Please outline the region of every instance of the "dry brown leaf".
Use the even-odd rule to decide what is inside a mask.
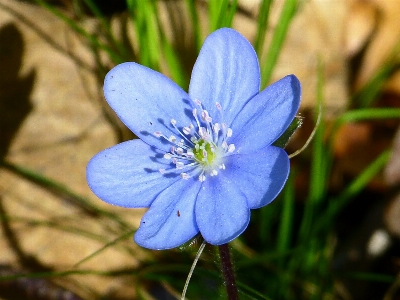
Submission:
[[[379,127],[376,123],[370,122],[360,122],[358,123],[349,123],[342,126],[338,131],[335,137],[334,150],[335,155],[334,174],[336,178],[353,178],[359,174],[371,163],[378,157],[380,153],[389,147],[391,143],[391,137],[385,134],[382,134],[382,130],[386,130],[385,127]],[[381,175],[375,177],[373,181],[372,180],[369,186],[380,190],[387,187]]]
[[[373,33],[377,25],[378,11],[376,6],[372,3],[368,1],[361,1],[355,0],[352,4],[349,11],[348,17],[346,20],[347,26],[346,41],[346,55],[350,57],[361,51]]]
[[[399,128],[394,139],[392,150],[391,158],[388,163],[385,169],[385,178],[388,184],[391,185],[396,185],[400,184],[400,128]]]
[[[357,89],[362,87],[380,68],[387,59],[389,55],[395,47],[400,41],[400,1],[386,0],[372,0],[370,1],[378,10],[378,21],[376,31],[371,38],[370,44],[366,50],[362,66],[356,81],[355,88]]]
[[[400,217],[400,194],[397,194],[397,196],[393,198],[387,206],[385,210],[384,218],[386,226],[391,233],[397,235],[395,236],[400,237],[400,221],[399,223]]]
[[[302,84],[302,107],[307,108],[316,107],[318,60],[321,60],[324,72],[324,90],[325,104],[328,115],[336,115],[346,109],[348,100],[346,55],[344,46],[346,29],[345,22],[349,8],[351,2],[345,1],[326,0],[303,1],[300,8],[291,25],[290,30],[274,74],[274,80],[291,73],[293,73],[298,76]],[[271,23],[273,29],[277,23]],[[277,22],[276,16],[273,22]]]
[[[391,157],[384,171],[385,178],[387,183],[392,186],[400,186],[400,127],[394,139]],[[388,230],[399,237],[400,237],[400,192],[394,197],[393,197],[386,207],[384,218]]]
[[[7,152],[6,160],[37,172],[61,183],[76,192],[89,198],[96,204],[117,212],[135,227],[138,219],[132,211],[115,208],[100,201],[90,192],[85,179],[85,170],[88,160],[97,152],[115,143],[114,135],[110,127],[101,116],[99,106],[96,101],[101,93],[101,87],[97,85],[93,74],[79,68],[72,59],[52,46],[33,30],[34,25],[61,47],[71,52],[89,65],[93,63],[90,52],[61,20],[40,7],[17,1],[0,0],[0,27],[11,26],[16,29],[23,44],[21,48],[12,49],[11,53],[20,53],[22,65],[14,64],[8,66],[10,72],[15,73],[14,80],[1,76],[0,85],[15,91],[13,100],[32,105],[31,112],[22,117],[19,129],[14,128],[14,138]],[[89,217],[66,199],[61,198],[48,190],[0,168],[0,196],[5,213],[12,220],[16,218],[41,222],[53,221],[57,224],[66,228],[84,230],[103,237],[103,241],[89,238],[80,233],[75,233],[52,226],[29,226],[23,221],[10,221],[10,226],[23,251],[48,266],[53,266],[57,269],[72,269],[73,265],[102,247],[106,242],[115,239],[115,235],[107,236],[102,223],[98,219]],[[107,270],[120,267],[133,266],[137,263],[131,256],[115,248],[111,248],[84,264],[83,268],[98,270]],[[100,293],[105,293],[120,285],[119,279],[114,281],[96,276],[79,276],[79,283]],[[4,232],[0,231],[1,263],[17,262],[17,258]],[[33,71],[35,75],[31,94],[18,98],[18,92],[23,92],[20,85]],[[21,22],[21,16],[33,23],[28,25]],[[21,15],[17,17],[3,6],[10,8]],[[0,93],[0,102],[5,103],[5,93]],[[126,243],[131,247],[136,247],[130,238]],[[1,59],[8,60],[4,53]],[[88,300],[94,295],[86,295]],[[0,133],[4,134],[4,126]]]

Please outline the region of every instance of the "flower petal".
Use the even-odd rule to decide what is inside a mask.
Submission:
[[[294,118],[298,110],[300,104],[301,88],[299,80],[293,75],[290,75],[269,86],[259,94],[249,101],[233,122],[231,127],[233,134],[229,142],[234,144],[236,148],[236,153],[250,153],[255,152],[273,143],[288,127]]]
[[[197,198],[195,210],[197,224],[204,239],[209,243],[215,245],[220,245],[228,242],[232,240],[242,233],[247,228],[250,218],[250,211],[247,205],[246,197],[238,187],[238,182],[232,181],[230,177],[222,173],[214,177],[209,177],[204,181]]]
[[[178,173],[173,172],[162,175],[159,171],[160,168],[170,168],[168,161],[163,158],[163,154],[159,151],[139,140],[131,140],[104,150],[95,155],[89,162],[87,168],[87,181],[91,189],[100,199],[111,204],[126,207],[149,207],[155,198],[166,188],[181,178]]]
[[[187,116],[192,112],[192,104],[187,93],[167,77],[159,73],[141,65],[131,62],[118,65],[111,70],[106,76],[104,84],[104,93],[106,100],[124,124],[146,143],[168,152],[171,145],[163,139],[155,137],[154,133],[158,131],[168,137],[172,134],[177,135],[176,131],[171,124],[172,119],[178,120],[177,126],[181,127],[189,125],[191,118]]]
[[[270,146],[256,153],[243,155],[232,155],[227,158],[225,163],[226,167],[224,171],[224,175],[234,182],[236,182],[239,189],[246,196],[248,207],[251,209],[259,208],[272,202],[282,189],[288,177],[290,169],[290,165],[288,156],[284,150],[278,147]]]
[[[191,98],[200,100],[213,119],[221,123],[224,122],[229,126],[233,120],[246,103],[259,92],[260,86],[260,77],[259,66],[257,56],[251,44],[240,34],[236,31],[228,28],[222,28],[209,35],[202,46],[201,50],[193,69],[189,89],[189,94]],[[218,119],[220,115],[215,105],[218,101],[223,109],[224,121]]]
[[[201,186],[201,182],[192,178],[188,180],[181,179],[163,191],[152,204],[150,208],[142,218],[140,227],[135,235],[135,239],[136,243],[143,247],[156,250],[173,248],[181,245],[195,236],[199,231],[195,221],[194,210],[195,203],[198,192]]]

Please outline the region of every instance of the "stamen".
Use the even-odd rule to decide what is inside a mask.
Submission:
[[[198,168],[201,172],[197,179],[201,182],[205,182],[207,175],[217,177],[219,170],[225,170],[225,164],[222,162],[224,157],[235,151],[235,144],[227,144],[227,140],[232,136],[232,129],[227,126],[223,119],[223,109],[220,103],[216,101],[215,105],[220,114],[219,121],[221,122],[213,123],[213,119],[203,105],[200,100],[196,99],[194,101],[196,107],[192,109],[193,120],[188,125],[178,129],[176,119],[171,119],[170,123],[181,137],[173,135],[167,136],[163,135],[161,131],[154,132],[154,135],[159,138],[163,138],[173,144],[170,148],[170,152],[163,154],[164,159],[170,160],[170,165],[167,169],[158,169],[161,174],[169,172],[176,174],[176,169],[191,172],[193,167]],[[180,171],[180,175],[182,179],[186,180],[192,177],[188,173]]]
[[[168,140],[172,143],[175,143],[177,139],[174,135],[171,135]]]
[[[214,133],[218,134],[219,130],[220,132],[220,127],[219,123],[215,123],[214,125],[213,123],[213,129]]]
[[[208,112],[205,110],[203,110],[201,114],[201,116],[203,120],[204,121],[210,123],[212,122],[212,118],[210,117]]]
[[[190,177],[191,176],[186,173],[181,173],[180,175],[182,179],[187,180],[190,178]]]
[[[194,117],[198,128],[202,127],[201,126],[197,116],[197,110],[195,107],[192,111],[192,113]]]
[[[198,133],[200,137],[204,140],[208,140],[209,135],[206,129],[207,128],[201,127],[199,127],[199,131]]]
[[[199,178],[198,178],[200,182],[204,182],[206,178],[204,174],[204,172],[202,172],[199,176]]]
[[[185,147],[184,139],[183,141],[182,139],[176,144],[180,147]]]
[[[188,142],[190,143],[190,141],[177,127],[177,125],[176,127],[177,121],[175,119],[171,119],[171,123],[176,131]],[[178,146],[188,149],[189,148],[188,146],[184,146],[184,141],[182,138],[178,144]],[[175,143],[175,141],[172,142]]]

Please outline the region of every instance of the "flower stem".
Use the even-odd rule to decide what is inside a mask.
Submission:
[[[237,300],[239,299],[238,295],[238,291],[237,288],[231,259],[230,250],[228,244],[224,244],[219,246],[219,250],[220,258],[222,269],[222,274],[224,279],[224,283],[226,287],[227,292],[228,300]]]

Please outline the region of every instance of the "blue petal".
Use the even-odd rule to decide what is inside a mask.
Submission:
[[[247,205],[246,196],[238,187],[238,182],[233,181],[230,177],[224,175],[222,170],[217,176],[213,177],[208,176],[199,192],[195,209],[196,219],[198,227],[202,235],[207,242],[213,245],[220,245],[229,242],[241,234],[247,228],[250,218],[250,211]]]
[[[178,173],[170,173],[162,175],[159,171],[160,167],[166,169],[171,167],[163,157],[162,153],[146,144],[140,140],[132,140],[117,145],[102,151],[95,155],[89,162],[87,168],[87,181],[91,189],[100,199],[111,204],[126,207],[149,207],[150,205],[160,192],[181,178]]]
[[[298,110],[300,104],[301,88],[299,80],[293,75],[289,75],[268,87],[259,94],[249,101],[233,122],[231,126],[233,133],[232,138],[228,141],[236,146],[236,153],[250,153],[255,152],[273,143],[277,138],[283,134],[294,118]]]
[[[199,231],[195,221],[194,210],[195,203],[198,192],[201,186],[201,182],[193,178],[188,180],[180,180],[164,190],[152,204],[150,208],[142,218],[140,227],[135,235],[135,239],[136,243],[143,247],[156,250],[173,248],[181,245],[195,236]]]
[[[289,175],[290,165],[288,156],[284,150],[278,147],[270,146],[256,153],[243,155],[232,155],[228,157],[225,162],[226,168],[224,171],[224,176],[229,177],[232,182],[235,182],[242,193],[246,196],[248,207],[251,209],[259,208],[272,202],[282,189]]]
[[[200,100],[208,111],[211,117],[216,121],[221,123],[224,122],[229,126],[233,120],[246,103],[259,92],[260,80],[259,66],[257,56],[252,46],[244,37],[234,30],[225,28],[216,31],[207,37],[203,45],[193,69],[189,89],[189,94],[191,98]],[[224,120],[219,119],[219,113],[215,106],[216,102],[221,103],[223,110]]]
[[[187,116],[191,114],[192,104],[187,93],[172,81],[162,74],[135,63],[131,62],[121,64],[113,68],[106,76],[104,84],[104,92],[106,100],[124,124],[146,143],[168,152],[171,145],[163,140],[154,136],[154,132],[159,131],[168,137],[172,134],[177,135],[176,131],[171,125],[171,119],[177,120],[177,127],[187,126],[192,120]]]

